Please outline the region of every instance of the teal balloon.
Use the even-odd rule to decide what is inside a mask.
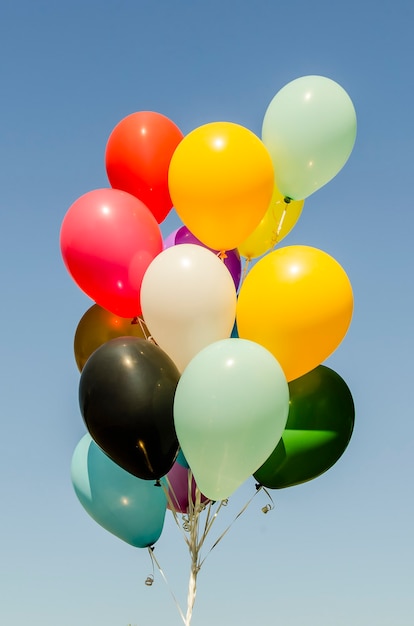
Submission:
[[[257,343],[243,339],[229,338],[209,345],[197,354],[186,367],[177,385],[174,403],[174,418],[177,435],[181,448],[190,466],[199,489],[207,498],[215,501],[226,499],[265,461],[280,439],[286,424],[289,404],[289,389],[283,370],[271,353]]]
[[[276,185],[280,192],[287,197],[296,200],[304,199],[330,181],[343,168],[351,153],[355,142],[357,124],[355,108],[347,92],[336,82],[323,76],[312,75],[299,78],[287,84],[274,96],[265,113],[262,129],[262,141],[269,151],[274,165]]]
[[[350,391],[344,380],[330,368],[320,365],[309,373],[290,382],[290,406],[286,428],[279,443],[264,464],[253,475],[262,486],[276,489],[294,486],[316,478],[332,467],[342,455],[348,446],[354,428],[355,412],[354,402]]]
[[[189,468],[189,465],[181,449],[180,448],[177,456],[176,461],[176,462],[180,464],[183,467],[187,469]]]
[[[71,472],[72,483],[77,497],[86,511],[98,524],[111,533],[134,547],[142,548],[152,546],[160,537],[163,527],[167,505],[166,495],[162,486],[157,486],[154,481],[140,479],[124,470],[109,458],[97,445],[87,433],[79,442],[72,457]]]

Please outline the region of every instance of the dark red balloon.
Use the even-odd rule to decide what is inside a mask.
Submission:
[[[175,431],[173,416],[173,404],[175,391],[180,375],[174,363],[163,350],[148,340],[132,337],[121,337],[109,341],[98,348],[88,359],[82,371],[79,388],[79,402],[82,415],[90,435],[101,449],[116,463],[125,470],[142,479],[158,479],[167,474],[173,465],[178,452],[179,446]]]
[[[129,115],[119,122],[110,135],[107,143],[105,157],[106,169],[109,181],[112,187],[126,191],[140,199],[152,212],[158,223],[162,222],[172,208],[172,201],[170,197],[168,185],[168,172],[171,159],[176,147],[184,137],[181,131],[169,118],[159,113],[148,111],[141,111]]]

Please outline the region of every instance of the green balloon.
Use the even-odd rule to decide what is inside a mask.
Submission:
[[[320,365],[309,373],[289,383],[290,403],[288,419],[282,438],[268,459],[254,474],[255,479],[262,485],[269,488],[278,489],[301,484],[319,476],[335,464],[347,447],[353,431],[355,414],[354,402],[349,388],[340,376],[328,367]]]
[[[270,153],[274,167],[277,187],[282,194],[294,200],[304,199],[331,180],[343,168],[351,153],[356,139],[356,114],[352,101],[344,89],[336,82],[326,77],[310,75],[299,78],[285,85],[274,97],[268,107],[264,117],[262,131],[262,141]]]
[[[289,391],[287,381],[280,364],[268,350],[253,341],[235,338],[229,338],[211,344],[198,353],[186,367],[177,385],[174,402],[174,419],[177,436],[184,455],[189,464],[200,491],[210,500],[223,500],[232,494],[268,457],[280,439],[286,425],[289,407]]]

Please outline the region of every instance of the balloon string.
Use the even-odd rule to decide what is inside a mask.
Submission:
[[[262,488],[262,485],[257,485],[256,490],[252,497],[250,498],[239,512],[234,519],[218,538],[214,543],[205,557],[204,557],[199,566],[201,568],[206,559],[212,551],[219,543],[224,537],[236,521],[245,511]],[[204,541],[204,536],[203,539]]]
[[[176,597],[173,592],[163,571],[161,568],[159,563],[154,554],[154,548],[149,546],[148,551],[152,561],[157,567],[161,575],[164,580],[171,595],[176,605],[178,611],[185,626],[188,626],[189,623],[187,622],[183,612],[180,606]]]
[[[178,499],[170,481],[167,476],[165,478],[168,485],[163,484],[164,493],[165,493],[169,507],[173,515],[176,524],[182,533],[185,541],[189,548],[189,541],[185,531],[186,531],[186,525],[181,523],[179,519],[177,508],[175,503],[178,503]],[[182,519],[185,520],[185,516],[182,516]]]
[[[207,519],[202,537],[200,541],[200,549],[204,542],[212,527],[220,511],[223,506],[227,506],[228,502],[228,500],[226,499],[221,501],[211,520],[207,523]]]
[[[190,544],[191,564],[187,600],[186,626],[190,626],[191,619],[196,595],[196,587],[197,575],[201,566],[199,563],[199,555],[200,545],[198,540],[199,530],[199,522],[200,514],[203,509],[201,505],[201,493],[197,486],[195,492],[195,501],[193,504],[192,493],[192,473],[190,469],[189,474],[189,485],[190,537]]]
[[[259,484],[256,484],[256,489],[259,490],[263,490],[271,501],[271,504],[268,503],[268,504],[264,506],[261,510],[265,514],[274,509],[275,505],[273,500],[268,491],[265,487]]]
[[[279,240],[280,233],[282,229],[283,225],[287,212],[287,208],[289,204],[291,201],[291,199],[285,196],[284,201],[284,208],[280,219],[277,227],[276,231],[273,232],[272,239],[272,245],[270,250],[273,250],[274,248],[277,244]]]
[[[243,283],[247,275],[251,261],[251,258],[247,257],[246,257],[240,282],[239,289]]]
[[[146,340],[149,338],[149,332],[145,322],[141,316],[138,316],[133,319],[131,323],[133,324],[137,324],[137,322],[140,326],[141,331],[143,335]]]

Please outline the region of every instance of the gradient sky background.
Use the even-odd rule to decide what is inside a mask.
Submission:
[[[407,1],[279,2],[268,0],[135,0],[62,2],[2,0],[0,11],[0,128],[1,284],[0,591],[0,622],[9,626],[172,626],[182,623],[167,587],[157,570],[152,588],[143,584],[152,567],[147,551],[134,549],[103,530],[85,512],[74,495],[69,474],[73,450],[85,431],[77,400],[79,375],[73,356],[73,338],[78,322],[92,303],[74,284],[64,268],[59,249],[59,227],[70,204],[87,191],[108,185],[103,154],[110,131],[122,118],[136,110],[153,110],[167,115],[186,133],[204,123],[221,120],[237,122],[260,134],[264,113],[272,97],[289,81],[308,74],[320,74],[338,81],[352,98],[358,115],[358,136],[351,158],[337,177],[306,200],[303,214],[285,244],[308,244],[329,252],[344,267],[354,288],[355,310],[352,325],[342,344],[326,364],[340,374],[350,387],[356,406],[356,427],[347,452],[328,473],[299,487],[271,492],[277,507],[266,516],[259,510],[268,500],[260,495],[237,521],[201,569],[193,626],[264,623],[287,626],[411,626],[413,622],[413,444],[413,218],[411,189],[413,154],[413,4]],[[170,585],[182,605],[186,602],[188,557],[181,535],[169,517],[155,551]],[[240,488],[223,514],[228,524],[253,492],[254,481]],[[178,225],[173,215],[162,226],[165,236]]]

